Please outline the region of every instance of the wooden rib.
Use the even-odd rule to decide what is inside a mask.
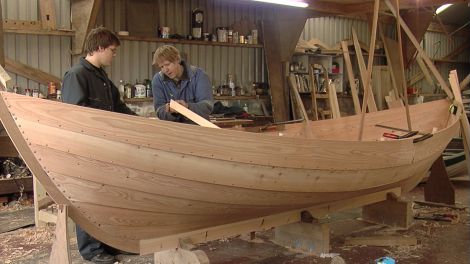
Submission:
[[[173,100],[170,100],[170,108],[176,111],[190,120],[201,126],[205,127],[216,128],[220,129],[218,126],[212,123],[206,119],[198,115],[189,109],[183,106],[177,102]]]
[[[397,28],[398,48],[400,67],[400,74],[402,81],[402,87],[404,103],[405,103],[406,115],[408,130],[412,131],[412,127],[410,118],[408,101],[408,97],[407,88],[405,82],[406,79],[405,74],[404,63],[403,54],[403,50],[401,34],[401,30],[400,23],[396,23]],[[395,0],[396,8],[398,11],[398,15],[400,10],[399,5],[399,1]]]
[[[367,75],[365,81],[364,92],[364,97],[363,102],[369,102],[369,97],[372,102],[374,98],[371,85],[371,78],[373,63],[373,58],[375,49],[375,45],[377,29],[378,12],[380,4],[380,0],[375,0],[374,6],[373,21],[372,31],[370,44],[368,61],[367,70]],[[366,110],[366,106],[367,105],[363,104],[361,116],[359,135],[359,140],[362,140],[363,136],[364,126],[364,122]],[[374,111],[377,111],[376,105],[374,100]],[[357,36],[354,37],[357,41]],[[371,109],[369,106],[369,112]],[[355,35],[355,31],[354,34]]]
[[[291,90],[293,92],[296,103],[301,113],[302,113],[304,126],[304,130],[306,138],[312,138],[312,132],[310,129],[310,121],[308,117],[308,115],[306,111],[299,93],[294,74],[290,74],[289,79]]]
[[[464,149],[466,157],[467,170],[470,176],[470,127],[468,119],[464,111],[464,107],[461,94],[459,85],[457,72],[456,70],[452,70],[449,75],[449,81],[455,97],[455,100],[458,104],[461,112],[460,115],[460,125],[462,130],[462,134]]]
[[[465,90],[466,90],[466,89],[470,82],[470,74],[468,74],[465,79],[461,82],[460,82],[459,86],[462,91]]]
[[[312,65],[310,65],[309,70],[310,83],[311,99],[312,105],[313,119],[314,121],[318,120],[318,114],[317,95],[317,89],[314,74],[314,69]]]
[[[340,113],[337,96],[336,93],[336,89],[332,89],[332,85],[330,84],[330,80],[328,74],[328,70],[322,65],[324,73],[325,73],[325,82],[327,87],[328,99],[330,106],[330,110],[332,114],[332,118],[334,119],[341,118]]]
[[[366,80],[367,70],[362,53],[361,48],[359,47],[357,35],[353,27],[352,32],[353,40],[359,67],[361,79],[363,86],[366,84]],[[376,112],[377,110],[374,98],[372,95],[370,98],[369,96],[369,101],[367,102],[367,106],[369,110],[369,112]],[[364,100],[362,108],[363,107],[364,108]],[[366,90],[365,86],[363,90]]]
[[[351,61],[349,54],[349,50],[347,41],[341,41],[341,45],[348,75],[348,79],[350,84],[353,101],[355,111],[355,115],[361,113],[361,107],[358,96],[358,91],[356,86],[355,79],[353,73]]]
[[[453,99],[453,95],[451,91],[439,73],[435,66],[426,54],[426,53],[420,45],[408,27],[404,22],[393,6],[391,4],[389,0],[385,0],[385,2],[387,6],[397,19],[397,20],[400,24],[403,30],[404,30],[408,37],[416,48],[424,60],[426,64],[434,75],[441,87],[445,92],[450,99]]]

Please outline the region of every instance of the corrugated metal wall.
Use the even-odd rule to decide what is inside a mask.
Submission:
[[[5,56],[9,58],[31,66],[52,74],[62,79],[64,73],[71,67],[71,58],[70,53],[71,37],[53,36],[40,36],[5,33]],[[21,0],[13,1],[1,0],[3,15],[3,19],[26,20],[40,20],[38,0]],[[55,0],[57,23],[57,27],[62,28],[70,29],[70,0]],[[40,85],[36,82],[27,79],[10,73],[13,81],[23,89],[28,87],[31,88],[36,88],[40,87],[42,93],[46,94],[47,87]]]
[[[267,81],[263,48],[234,47],[187,44],[177,44],[176,47],[186,55],[189,63],[204,69],[211,79],[213,85],[217,86],[223,83],[228,73],[236,74],[237,85],[248,86],[253,82]],[[184,36],[190,34],[190,25],[191,11],[197,7],[204,11],[204,32],[215,33],[215,27],[227,27],[239,20],[243,19],[255,22],[261,18],[262,12],[260,8],[251,6],[246,3],[241,3],[218,0],[206,0],[195,1],[177,0],[173,1],[162,0],[158,1],[158,15],[159,25],[145,25],[153,28],[155,33],[159,26],[170,26],[171,32]],[[153,52],[163,43],[124,40],[115,61],[108,72],[112,80],[116,83],[120,80],[135,82],[135,80],[151,79],[155,71],[151,65]],[[125,13],[122,9],[126,7],[125,0],[117,0],[113,1],[104,1],[104,5],[98,18],[97,24],[102,25],[115,31],[127,30]]]
[[[322,17],[308,19],[300,39],[307,40],[314,38],[319,39],[332,47],[341,40],[350,38],[351,34],[351,28],[354,27],[358,35],[358,39],[368,45],[370,40],[370,31],[367,22],[362,20],[350,18],[338,17]],[[467,39],[459,35],[453,36],[450,41],[444,33],[427,32],[421,45],[426,51],[428,56],[437,59],[444,57],[465,42]],[[438,70],[446,81],[450,70],[457,69],[461,80],[470,72],[470,52],[468,49],[457,57],[452,59],[458,61],[467,63],[436,63]],[[430,85],[424,79],[413,85],[423,93],[432,93],[434,90],[434,86]],[[421,71],[415,62],[405,73],[408,80]],[[384,27],[386,36],[396,39],[396,30],[395,26]],[[387,62],[382,58],[375,58],[374,65],[381,65]],[[353,58],[353,69],[357,72],[357,62]]]

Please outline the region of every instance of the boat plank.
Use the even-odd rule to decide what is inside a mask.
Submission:
[[[105,162],[152,173],[157,173],[177,178],[214,184],[262,190],[305,192],[319,191],[324,192],[333,190],[352,191],[366,187],[373,187],[373,184],[383,183],[383,176],[395,172],[391,166],[375,171],[372,164],[365,165],[369,173],[365,176],[361,170],[347,170],[336,169],[337,165],[329,167],[327,172],[316,170],[281,168],[246,164],[209,159],[150,149],[73,133],[63,133],[59,130],[48,128],[28,122],[21,121],[22,127],[28,130],[25,135],[31,143],[33,151],[38,151],[34,145],[38,144],[59,150],[65,153],[71,153],[85,157],[89,156],[91,152],[95,152],[94,156],[90,158]],[[401,146],[406,150],[408,142],[388,142],[391,151]],[[398,154],[394,153],[388,155],[391,164],[397,154],[411,155],[407,152],[397,150]],[[353,176],[358,181],[354,183],[348,179]],[[351,155],[360,154],[351,150]],[[136,159],[129,159],[129,157],[140,157]],[[59,143],[68,141],[67,145]],[[50,142],[51,135],[55,140]],[[187,168],[192,168],[189,174]],[[412,165],[410,160],[407,165]],[[389,180],[394,181],[392,176]],[[375,152],[371,151],[371,156]],[[184,162],[185,166],[181,166]]]
[[[160,237],[182,232],[220,225],[229,222],[236,222],[248,218],[254,218],[259,216],[242,215],[232,216],[232,218],[222,217],[215,217],[212,215],[193,215],[189,218],[187,215],[158,213],[133,210],[79,202],[72,203],[94,225],[97,226],[112,237],[117,237],[121,239],[129,239],[133,240],[140,239],[147,239],[155,237]]]
[[[216,200],[220,203],[229,204],[248,204],[257,206],[307,204],[311,204],[312,201],[321,202],[335,198],[340,199],[346,197],[344,191],[335,190],[331,195],[326,192],[326,188],[318,187],[312,188],[310,192],[305,192],[267,191],[255,189],[242,188],[230,186],[216,185],[181,179],[163,175],[130,169],[119,165],[115,165],[73,155],[66,155],[62,152],[53,150],[46,150],[37,148],[37,152],[38,156],[47,157],[43,162],[44,166],[52,173],[56,173],[67,174],[84,179],[100,183],[105,183],[109,184],[109,179],[113,179],[113,185],[123,187],[131,188],[150,193],[159,194],[171,197],[179,197],[185,199],[193,199],[199,201],[211,201]],[[382,175],[377,177],[376,181],[379,181],[383,174],[377,171],[371,175]],[[318,190],[321,193],[320,197],[311,193]],[[211,197],[206,194],[211,192]],[[354,177],[354,175],[350,175],[349,178]],[[46,154],[45,155],[45,151],[50,151]],[[64,167],[63,164],[69,164]],[[364,180],[362,177],[359,181]]]
[[[79,179],[68,175],[60,175],[56,173],[50,173],[60,190],[73,202],[87,203],[112,207],[113,206],[126,209],[173,214],[188,215],[209,215],[216,216],[231,217],[242,214],[252,215],[255,211],[264,214],[268,214],[277,211],[284,211],[293,205],[286,205],[258,206],[251,204],[228,204],[218,203],[217,197],[210,202],[179,198],[177,194],[172,197],[144,192],[140,190],[136,190],[123,187],[112,186],[113,183],[106,184]],[[85,186],[87,190],[87,194],[82,193]]]
[[[79,141],[78,137],[87,137],[95,142],[95,146],[103,146],[111,141],[128,145],[130,149],[126,149],[137,155],[145,148],[153,148],[181,154],[203,157],[213,160],[222,160],[250,164],[281,167],[313,169],[332,169],[349,170],[381,168],[385,166],[391,167],[403,164],[409,164],[412,159],[409,148],[413,146],[410,140],[390,143],[371,141],[366,142],[348,141],[339,143],[335,141],[314,140],[264,136],[259,134],[229,130],[213,130],[208,128],[177,124],[161,121],[160,122],[144,119],[146,122],[139,125],[121,114],[95,115],[87,120],[86,115],[80,112],[68,114],[77,117],[73,120],[64,121],[55,117],[50,121],[45,117],[33,117],[26,119],[18,119],[17,123],[40,132],[47,136],[57,137],[55,145],[64,147],[62,142]],[[111,152],[122,150],[123,146],[113,145]],[[180,144],[172,144],[174,135],[182,135],[177,138]],[[43,130],[31,128],[31,126],[43,126]],[[388,153],[382,156],[384,147],[388,149]],[[63,130],[72,131],[64,136]],[[28,138],[34,138],[34,134],[29,134]],[[370,163],[371,158],[375,160],[374,164]],[[55,108],[57,112],[61,112],[60,108]],[[316,149],[322,149],[322,151],[311,151]],[[111,155],[103,153],[105,157]],[[126,152],[124,156],[131,154]],[[222,133],[212,133],[218,131]],[[143,120],[133,117],[137,120]]]

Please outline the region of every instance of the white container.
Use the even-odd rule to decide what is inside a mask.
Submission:
[[[146,86],[142,84],[136,84],[135,87],[135,98],[145,98],[146,96]]]

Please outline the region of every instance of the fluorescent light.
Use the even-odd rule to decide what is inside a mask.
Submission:
[[[292,6],[296,7],[300,7],[304,8],[308,7],[308,3],[303,2],[299,1],[291,0],[252,0],[254,1],[270,3],[284,5]]]
[[[452,5],[453,4],[445,4],[441,6],[438,8],[437,7],[436,14],[436,15],[442,12]]]

